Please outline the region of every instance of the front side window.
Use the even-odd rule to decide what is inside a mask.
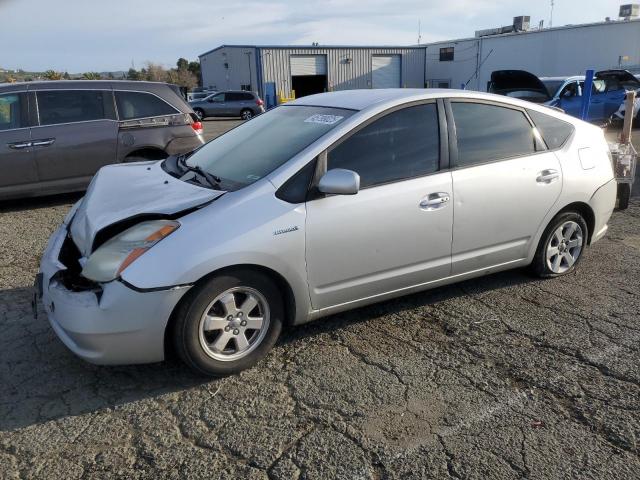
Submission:
[[[116,91],[115,96],[120,120],[127,120],[168,115],[179,113],[176,109],[163,100],[156,96],[148,93],[141,92]]]
[[[26,126],[27,113],[26,102],[23,95],[10,93],[0,95],[0,131],[21,128]]]
[[[269,174],[328,132],[344,122],[355,111],[337,108],[285,105],[273,109],[223,134],[196,151],[187,161],[189,165],[199,166],[207,172],[221,178],[223,189],[236,189],[251,184]]]
[[[90,90],[61,90],[57,91],[40,91],[36,92],[40,125],[49,125],[98,120],[108,118],[113,119],[109,109],[113,102],[110,91]]]
[[[340,168],[354,171],[360,175],[362,188],[404,179],[425,175],[437,171],[439,166],[439,130],[436,104],[425,104],[402,109],[386,115],[363,128],[328,152],[327,169]]]
[[[524,113],[518,110],[499,106],[479,103],[451,102],[457,136],[458,158],[454,167],[464,167],[487,162],[536,153],[536,140],[533,128]]]

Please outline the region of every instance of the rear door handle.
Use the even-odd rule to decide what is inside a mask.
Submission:
[[[48,146],[52,145],[55,141],[55,138],[51,138],[47,139],[42,139],[31,142],[31,145],[35,147],[36,146]]]
[[[421,200],[419,204],[420,208],[427,211],[435,210],[444,207],[450,200],[450,194],[445,192],[436,192],[428,195]]]
[[[17,150],[27,148],[31,146],[32,144],[31,142],[25,141],[26,142],[7,143],[8,147],[12,149]]]
[[[536,180],[538,183],[549,184],[558,179],[560,175],[558,171],[554,169],[547,169],[538,173]]]

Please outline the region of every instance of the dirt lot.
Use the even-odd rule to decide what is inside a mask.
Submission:
[[[545,281],[534,280],[522,271],[507,272],[341,314],[285,333],[276,348],[259,366],[238,376],[212,381],[197,378],[176,362],[143,366],[108,368],[88,365],[69,353],[52,332],[42,315],[36,322],[31,316],[31,282],[47,237],[61,221],[74,196],[5,204],[0,213],[0,478],[355,478],[638,478],[640,467],[640,200],[636,196],[629,211],[615,213],[608,236],[588,250],[578,271],[571,276]],[[213,136],[234,122],[206,121],[208,136]]]

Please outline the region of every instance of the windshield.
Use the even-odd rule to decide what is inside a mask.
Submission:
[[[204,171],[221,179],[221,185],[233,185],[240,188],[256,181],[269,174],[326,133],[334,128],[355,112],[351,110],[335,108],[290,105],[277,107],[243,124],[213,140],[199,149],[187,160],[188,165],[200,167]]]

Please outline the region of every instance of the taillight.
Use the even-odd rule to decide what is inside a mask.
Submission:
[[[191,125],[193,129],[197,134],[201,134],[203,131],[203,127],[201,122],[199,121],[195,121],[191,123]]]
[[[256,103],[259,107],[260,106],[264,105],[264,103],[262,99],[258,98],[256,99]]]

